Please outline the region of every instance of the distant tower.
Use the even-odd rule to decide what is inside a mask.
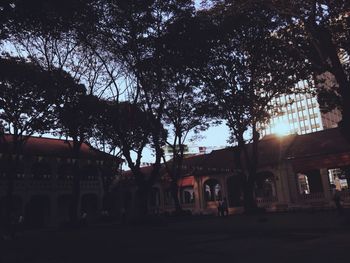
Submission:
[[[271,118],[270,122],[260,129],[261,136],[272,134],[279,134],[283,135],[292,134],[304,134],[318,131],[331,128],[337,127],[338,123],[341,119],[341,114],[339,110],[335,109],[327,113],[321,113],[319,105],[315,96],[311,94],[292,94],[288,95],[282,95],[275,98],[271,103],[279,108],[280,114]],[[311,85],[306,81],[297,83],[297,85],[302,85],[306,88]]]

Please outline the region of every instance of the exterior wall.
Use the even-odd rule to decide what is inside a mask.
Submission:
[[[71,164],[76,161],[72,159],[65,159],[53,157],[21,156],[19,164],[25,168],[18,174],[14,184],[14,191],[13,195],[16,199],[21,200],[22,206],[15,212],[15,216],[24,215],[26,223],[26,215],[31,208],[35,199],[36,205],[40,206],[40,202],[47,204],[49,210],[45,216],[44,225],[56,225],[68,220],[67,215],[60,214],[60,210],[59,200],[66,198],[72,193],[72,189],[73,183],[72,178],[61,178],[59,169],[62,164]],[[102,202],[104,193],[103,186],[101,179],[101,172],[108,164],[102,165],[103,161],[93,160],[80,160],[80,167],[89,166],[96,168],[96,172],[90,176],[81,180],[81,188],[79,208],[81,212],[83,200],[92,199],[96,201],[97,214],[102,210]],[[2,209],[4,209],[5,203],[5,198],[8,186],[6,177],[6,173],[2,172],[0,178],[0,200],[2,200]],[[37,163],[42,164],[49,168],[50,172],[42,174],[42,178],[35,178],[33,174],[33,168]],[[1,154],[0,158],[8,158],[6,154]],[[88,219],[91,218],[93,216],[88,214]],[[86,201],[84,206],[88,205]]]
[[[308,194],[301,194],[298,188],[298,174],[301,170],[294,168],[291,162],[284,161],[277,165],[259,169],[258,173],[269,173],[273,175],[276,195],[268,197],[257,197],[257,205],[269,211],[283,211],[307,209],[321,209],[333,207],[332,197],[330,184],[328,176],[328,169],[324,167],[317,169],[317,173],[319,173],[319,181],[323,189],[319,192],[312,192]],[[208,214],[217,215],[218,200],[208,201],[205,198],[205,186],[208,180],[215,180],[220,184],[222,192],[222,198],[229,197],[229,190],[227,179],[236,175],[231,172],[223,173],[195,176],[193,187],[196,201],[192,204],[182,205],[183,210],[189,210],[194,214]],[[160,212],[170,212],[174,210],[174,207],[170,205],[165,205],[163,200],[159,206]],[[229,209],[230,214],[243,213],[243,206],[231,206]],[[157,187],[159,187],[161,199],[164,197],[164,188],[158,184]],[[342,196],[346,197],[350,206],[350,195],[344,192]]]

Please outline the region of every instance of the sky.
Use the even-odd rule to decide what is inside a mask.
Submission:
[[[222,148],[230,146],[230,145],[227,141],[229,137],[229,130],[227,126],[225,124],[221,124],[221,125],[211,127],[207,130],[204,132],[200,133],[200,134],[202,138],[193,142],[189,143],[188,144],[189,147],[206,147],[210,149],[213,148]],[[145,163],[152,163],[154,160],[151,149],[147,148],[143,153],[142,162]],[[128,168],[126,164],[123,167],[123,169],[128,170]]]
[[[200,139],[190,143],[188,142],[189,147],[200,147],[215,148],[219,147],[222,148],[229,145],[227,141],[229,137],[229,131],[225,123],[220,125],[211,127],[206,131],[200,134]],[[147,148],[143,154],[142,162],[151,163],[153,162],[154,158],[153,158],[151,149]],[[11,52],[16,52],[11,46],[7,46],[6,43],[3,47],[4,50]],[[195,5],[199,9],[201,0],[195,0]],[[50,134],[46,134],[42,137],[54,137]],[[127,168],[126,164],[124,168],[124,169],[128,169]],[[191,137],[189,135],[189,140]]]

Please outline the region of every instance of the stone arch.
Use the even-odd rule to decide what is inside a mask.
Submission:
[[[274,174],[270,171],[261,171],[257,173],[256,178],[257,178],[255,191],[256,197],[265,198],[271,198],[276,197],[277,193],[276,192],[276,183]]]
[[[320,170],[316,169],[315,170],[311,170],[303,172],[297,173],[298,184],[299,188],[299,192],[302,194],[319,193],[323,193],[323,187],[321,177]]]
[[[48,195],[33,195],[28,203],[27,203],[25,211],[25,221],[29,226],[34,227],[41,227],[45,226],[49,223],[50,217],[50,213],[51,205],[50,200]]]
[[[180,202],[183,204],[193,204],[195,201],[195,197],[194,190],[193,186],[187,186],[185,187],[181,187],[180,190]]]
[[[219,180],[214,178],[209,178],[211,179],[206,180],[203,185],[204,194],[204,198],[206,202],[217,201],[222,200],[222,187]]]
[[[310,189],[307,175],[306,175],[302,173],[298,173],[297,175],[298,185],[299,193],[302,194],[310,194]]]

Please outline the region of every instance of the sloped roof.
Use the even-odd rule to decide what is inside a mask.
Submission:
[[[350,152],[350,144],[343,136],[338,128],[334,128],[332,129],[328,129],[321,131],[303,135],[297,136],[294,142],[290,147],[286,155],[286,159],[292,159],[303,158],[312,156],[327,155],[338,153]]]
[[[279,162],[284,156],[289,146],[294,140],[298,136],[294,135],[290,135],[282,137],[272,136],[264,138],[260,140],[258,145],[259,153],[259,166],[265,166],[275,164]],[[237,169],[235,157],[235,151],[237,151],[237,147],[228,147],[228,148],[217,150],[212,151],[211,153],[204,156],[197,156],[202,160],[196,160],[203,168],[210,171],[226,171],[230,170]],[[252,152],[252,144],[248,144],[247,147],[248,152]]]
[[[264,167],[276,164],[283,160],[291,160],[295,167],[309,169],[324,167],[330,167],[338,165],[350,165],[350,144],[342,135],[338,128],[334,128],[303,135],[290,135],[281,137],[272,135],[266,137],[259,141],[258,148],[259,153],[258,166]],[[236,147],[228,147],[228,148],[212,151],[211,153],[186,157],[183,161],[183,172],[184,176],[200,174],[227,172],[237,169],[235,159],[235,155]],[[252,145],[248,144],[246,149],[250,152],[252,149]],[[141,168],[146,171],[151,168],[145,167]]]
[[[27,139],[22,151],[22,154],[26,155],[41,156],[64,157],[68,157],[73,158],[72,153],[70,145],[73,141],[52,138],[38,137],[31,136]],[[86,143],[82,143],[80,150],[80,157],[86,159],[102,159],[100,160],[109,159],[113,159],[121,161],[121,159],[106,153],[98,150]],[[0,140],[0,152],[6,152],[9,145],[11,145],[13,138],[11,135],[5,135],[4,138],[6,140]]]
[[[153,166],[143,166],[145,167],[141,167],[140,170],[143,174],[147,176],[151,175],[151,174],[153,170]],[[123,173],[122,174],[127,177],[131,177],[133,174],[131,170],[126,170],[128,171],[123,171]]]
[[[307,171],[305,170],[324,168],[332,168],[346,166],[350,166],[350,144],[343,136],[338,128],[332,128],[334,129],[329,129],[318,132],[298,136],[294,142],[290,147],[285,157],[288,160],[292,162],[294,169]]]

